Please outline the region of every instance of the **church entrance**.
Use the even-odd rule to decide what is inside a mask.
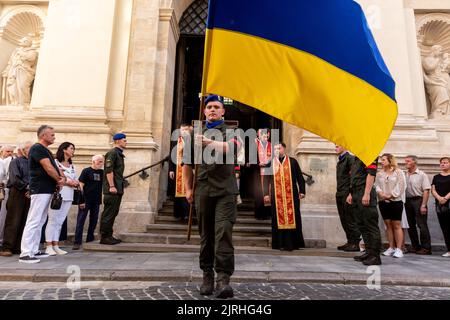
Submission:
[[[201,89],[202,79],[205,35],[208,7],[208,0],[198,0],[193,2],[184,13],[180,21],[180,38],[177,48],[177,59],[175,83],[172,128],[174,130],[178,128],[182,123],[190,123],[194,120],[198,120],[199,114],[200,101],[199,97]],[[282,139],[281,134],[281,128],[282,122],[260,111],[236,101],[226,100],[226,108],[225,119],[228,120],[238,121],[239,127],[244,130],[261,128],[280,129],[280,139]],[[241,197],[248,198],[253,196],[250,182],[246,184],[247,179],[245,169],[242,171],[241,186]]]

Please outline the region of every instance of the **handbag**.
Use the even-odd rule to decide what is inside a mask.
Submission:
[[[82,190],[78,187],[74,190],[73,202],[72,200],[72,205],[79,205],[84,203],[84,198]]]
[[[61,209],[63,199],[62,198],[62,197],[58,191],[55,191],[52,196],[50,208],[53,210],[57,210]]]

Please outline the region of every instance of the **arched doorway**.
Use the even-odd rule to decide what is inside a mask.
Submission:
[[[206,26],[208,11],[208,0],[196,0],[187,8],[183,14],[179,24],[180,28],[180,39],[177,46],[177,53],[174,100],[172,126],[173,130],[177,128],[183,123],[188,123],[199,118],[199,96],[201,89],[204,52],[204,46]],[[225,118],[228,120],[235,120],[239,122],[239,126],[242,130],[264,128],[281,129],[282,122],[258,110],[235,101],[231,101],[227,104]],[[244,197],[252,196],[250,186],[247,187],[244,182],[241,189],[241,193]]]

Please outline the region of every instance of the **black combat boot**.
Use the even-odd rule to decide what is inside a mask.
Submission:
[[[230,279],[228,275],[217,280],[216,288],[215,297],[219,299],[224,299],[231,298],[235,295],[234,294],[232,287],[229,285]]]
[[[348,244],[345,248],[341,249],[344,251],[347,252],[359,252],[360,250],[359,245],[357,244]]]
[[[214,288],[214,273],[212,272],[204,272],[203,275],[203,282],[200,288],[200,294],[208,296],[213,294]]]
[[[366,251],[361,255],[355,256],[353,259],[356,261],[362,262],[363,261],[369,257],[369,253]]]
[[[362,261],[363,264],[367,266],[377,266],[381,265],[381,259],[379,254],[370,254],[368,258]]]

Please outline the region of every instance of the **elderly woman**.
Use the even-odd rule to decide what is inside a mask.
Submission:
[[[404,239],[404,234],[401,223],[404,206],[403,199],[406,187],[406,180],[404,174],[398,167],[394,156],[390,154],[382,154],[381,161],[382,169],[377,174],[375,184],[378,197],[378,203],[380,211],[386,226],[386,230],[389,243],[389,248],[382,254],[386,256],[393,256],[397,258],[403,257],[402,247]]]
[[[59,239],[63,223],[67,216],[73,201],[74,193],[74,188],[79,187],[79,182],[76,178],[76,173],[72,161],[72,157],[74,156],[75,148],[74,144],[68,142],[64,142],[59,147],[57,152],[55,161],[60,171],[66,178],[66,182],[60,193],[63,200],[61,208],[58,210],[49,209],[48,216],[48,223],[45,232],[47,246],[46,247],[46,253],[51,256],[58,255],[65,255],[67,252],[59,248]]]

